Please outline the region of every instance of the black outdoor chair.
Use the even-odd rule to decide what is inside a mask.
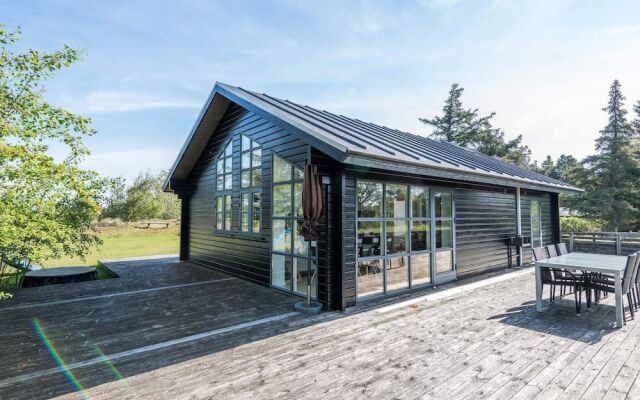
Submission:
[[[547,245],[546,247],[549,257],[556,257],[560,255],[557,250],[557,245]],[[560,286],[560,296],[562,297],[567,294],[571,294],[574,288],[571,285],[567,286]],[[556,270],[555,274],[561,277],[565,275],[566,270]],[[572,274],[580,276],[583,275],[579,272],[573,272]]]
[[[640,265],[640,258],[637,252],[628,256],[623,278],[622,279],[622,295],[626,295],[629,308],[632,320],[634,318],[634,304],[632,292],[632,287],[637,279],[638,266]],[[591,290],[593,290],[608,293],[615,293],[615,285],[614,280],[610,276],[602,274],[589,274],[585,283],[587,289],[587,307],[590,307],[591,303]],[[624,296],[623,298],[623,311],[624,309]],[[626,315],[623,320],[626,322]]]
[[[564,255],[569,253],[569,252],[565,243],[560,243],[556,244],[557,251],[559,255]]]
[[[556,249],[556,246],[552,244],[553,245],[547,245],[546,248],[550,258],[559,256],[558,255],[558,253]]]
[[[556,268],[541,267],[540,269],[542,280],[542,285],[546,284],[550,286],[550,302],[555,302],[555,290],[556,286],[560,286],[562,288],[571,288],[574,293],[576,309],[576,314],[580,316],[581,307],[583,284],[582,276],[572,273],[572,272]],[[549,258],[546,249],[543,247],[533,248],[534,259],[537,261],[543,260]]]

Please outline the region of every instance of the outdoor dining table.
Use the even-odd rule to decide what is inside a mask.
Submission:
[[[537,311],[542,311],[542,295],[543,287],[541,273],[541,267],[565,269],[571,271],[579,271],[608,274],[614,277],[615,293],[616,323],[617,327],[622,327],[624,312],[622,300],[622,279],[626,265],[627,257],[622,256],[573,252],[567,254],[538,261],[535,262],[536,296],[536,307]]]

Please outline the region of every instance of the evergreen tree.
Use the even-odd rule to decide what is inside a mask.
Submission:
[[[521,135],[512,140],[506,141],[504,132],[491,126],[491,118],[495,117],[495,112],[485,116],[479,116],[478,109],[465,109],[462,104],[461,99],[464,89],[454,82],[442,110],[444,115],[431,118],[419,118],[422,122],[435,128],[431,136],[436,139],[443,140],[480,152],[487,155],[496,157],[526,168],[530,167],[530,149],[522,144],[522,139]]]
[[[627,230],[634,227],[637,216],[638,192],[639,187],[637,180],[640,176],[640,168],[638,146],[632,125],[627,121],[627,112],[624,108],[625,98],[621,91],[621,86],[619,80],[615,80],[610,88],[608,106],[602,109],[609,114],[608,124],[600,131],[600,135],[596,141],[597,154],[586,158],[583,162],[587,173],[583,178],[582,185],[586,192],[582,197],[582,209],[592,216],[607,221],[611,229],[618,230]]]
[[[633,107],[634,112],[635,114],[635,118],[633,121],[633,126],[634,132],[636,136],[640,136],[640,100],[638,100],[636,104]]]

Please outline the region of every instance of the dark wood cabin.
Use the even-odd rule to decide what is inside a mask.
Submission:
[[[171,170],[164,189],[178,194],[182,205],[180,259],[220,270],[233,276],[297,295],[306,296],[307,256],[310,250],[313,261],[312,295],[328,309],[343,309],[372,298],[405,292],[530,261],[530,247],[508,248],[508,240],[521,234],[535,246],[556,243],[560,237],[558,194],[579,192],[579,188],[454,145],[368,123],[217,82]],[[302,222],[301,199],[303,165],[309,160],[315,165],[323,187],[324,208],[320,239],[309,246],[298,233]]]

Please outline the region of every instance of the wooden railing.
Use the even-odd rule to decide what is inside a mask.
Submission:
[[[562,241],[566,243],[571,251],[606,254],[628,255],[635,252],[640,251],[640,233],[636,232],[573,232],[562,234]]]

